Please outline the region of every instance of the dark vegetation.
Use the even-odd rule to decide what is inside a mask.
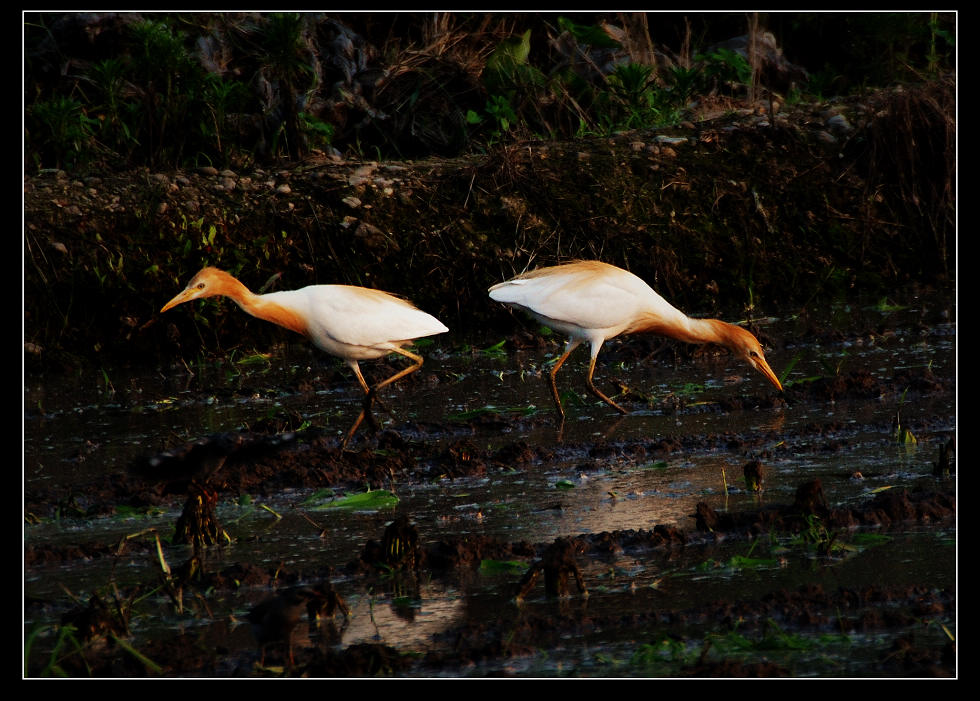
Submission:
[[[241,168],[279,163],[331,146],[352,157],[391,160],[482,152],[490,143],[523,139],[568,139],[624,129],[676,125],[689,102],[709,95],[756,98],[777,92],[781,101],[831,98],[904,82],[920,82],[954,69],[953,16],[933,13],[713,15],[403,14],[35,14],[26,15],[27,168],[96,169],[222,167]],[[746,32],[755,37],[754,50],[747,50]]]
[[[912,285],[950,285],[954,279],[955,98],[953,16],[940,14],[478,15],[31,14],[26,15],[25,337],[29,369],[163,357],[233,348],[247,320],[233,314],[159,319],[160,304],[206,263],[229,269],[255,289],[276,275],[269,290],[333,281],[375,286],[407,295],[458,332],[493,319],[485,287],[522,269],[574,257],[602,257],[651,280],[671,301],[695,313],[732,315],[780,304],[805,305],[865,292],[881,295]],[[257,347],[280,336],[253,323],[248,331]],[[721,43],[748,31],[757,41],[747,52],[745,39]]]

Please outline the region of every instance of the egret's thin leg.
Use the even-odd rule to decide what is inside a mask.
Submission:
[[[396,381],[401,378],[416,371],[422,367],[423,363],[423,358],[416,354],[401,348],[394,348],[392,351],[412,360],[415,364],[404,369],[396,373],[387,379],[379,383],[371,389],[375,393],[381,388]]]
[[[593,382],[593,375],[597,354],[597,353],[591,356],[587,377],[587,383],[588,387],[592,393],[604,401],[622,414],[627,414],[628,412],[617,404],[598,389]]]
[[[367,414],[369,407],[368,398],[370,394],[370,389],[365,380],[356,361],[350,361],[349,364],[355,375],[365,394],[365,398],[362,409],[357,418],[347,433],[340,446],[342,452],[355,433]]]
[[[572,352],[580,345],[580,341],[573,340],[569,340],[563,353],[556,362],[549,374],[550,384],[551,389],[556,408],[558,412],[560,420],[564,421],[565,416],[557,388],[555,378],[558,371]]]
[[[365,394],[362,410],[341,445],[341,450],[343,450],[365,418],[367,418],[373,429],[377,429],[370,409],[375,400],[384,406],[376,396],[378,390],[420,369],[423,363],[422,357],[409,351],[397,347],[393,351],[412,360],[414,364],[396,373],[372,387],[368,386],[356,362],[352,360],[350,364]]]

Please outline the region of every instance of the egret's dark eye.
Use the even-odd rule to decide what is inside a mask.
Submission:
[[[202,282],[197,285],[197,289],[203,289],[205,288],[205,284]]]

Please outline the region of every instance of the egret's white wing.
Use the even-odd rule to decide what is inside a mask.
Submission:
[[[264,297],[302,313],[308,321],[311,339],[326,336],[341,344],[364,347],[385,347],[392,343],[403,342],[448,331],[447,327],[432,316],[418,309],[408,301],[381,291],[367,288],[339,285],[316,285],[297,290],[272,293]]]

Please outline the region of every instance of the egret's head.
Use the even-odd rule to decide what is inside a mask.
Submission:
[[[766,361],[761,344],[753,334],[743,328],[733,325],[728,325],[726,346],[736,355],[740,357],[762,374],[779,390],[783,389],[779,380]]]
[[[226,294],[229,283],[233,278],[227,273],[212,267],[205,267],[195,275],[182,292],[177,295],[172,299],[161,309],[161,313],[166,311],[180,304],[197,299]]]

